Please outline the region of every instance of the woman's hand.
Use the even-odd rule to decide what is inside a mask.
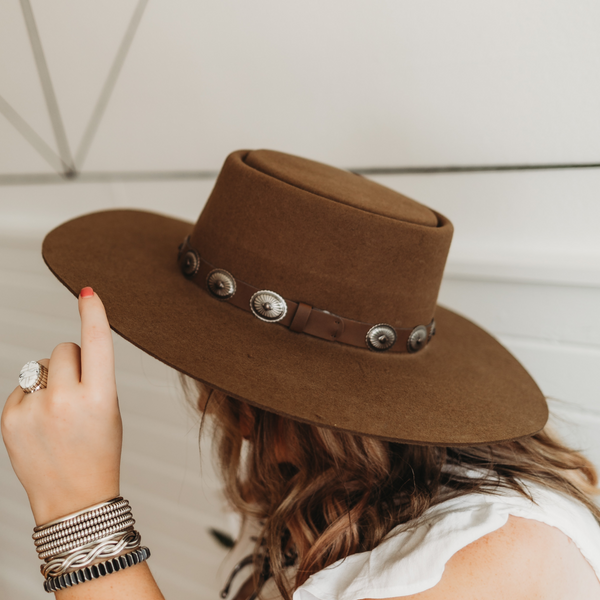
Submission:
[[[112,337],[103,304],[91,288],[84,288],[79,298],[79,308],[81,319],[81,348],[73,343],[61,343],[53,350],[50,360],[39,361],[48,368],[47,388],[26,395],[18,386],[7,400],[2,416],[2,434],[15,472],[27,492],[36,523],[42,524],[119,495],[119,480],[122,437],[122,424],[118,404],[115,379]]]

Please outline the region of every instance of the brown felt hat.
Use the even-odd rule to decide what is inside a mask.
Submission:
[[[61,225],[46,236],[42,254],[51,271],[75,294],[90,284],[104,301],[112,328],[130,342],[173,368],[255,406],[304,422],[399,442],[440,445],[475,445],[511,440],[537,433],[547,422],[548,410],[543,394],[521,364],[494,338],[466,318],[435,304],[454,228],[446,217],[396,192],[357,175],[302,158],[267,150],[233,152],[227,159],[196,225],[160,214],[130,210],[113,210],[86,215]]]

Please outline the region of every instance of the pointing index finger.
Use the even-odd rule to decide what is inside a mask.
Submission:
[[[115,389],[114,352],[111,332],[103,304],[98,296],[90,287],[82,288],[79,298],[79,310],[81,318],[81,382],[87,387],[89,386],[99,391],[111,392]]]

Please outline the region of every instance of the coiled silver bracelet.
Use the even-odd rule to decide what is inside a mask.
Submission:
[[[43,536],[68,527],[72,525],[86,521],[116,509],[129,505],[128,501],[118,497],[111,500],[96,505],[87,509],[81,510],[43,525],[35,527],[33,537],[36,539]]]
[[[34,533],[33,538],[36,546],[41,546],[49,541],[62,538],[90,528],[126,514],[131,514],[131,509],[128,505],[119,509],[107,512],[99,516],[61,529],[44,531]]]
[[[96,534],[107,530],[116,526],[120,526],[124,523],[130,521],[135,522],[130,511],[120,516],[81,530],[72,534],[62,537],[57,538],[52,536],[37,541],[44,541],[38,545],[36,549],[40,554],[67,544],[77,542]]]

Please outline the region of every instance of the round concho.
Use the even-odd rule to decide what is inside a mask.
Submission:
[[[253,295],[250,300],[250,307],[253,314],[258,318],[266,322],[277,322],[284,318],[287,312],[287,306],[284,299],[280,295],[268,290],[260,290]]]
[[[395,329],[391,326],[387,324],[379,324],[372,327],[368,332],[366,338],[366,343],[369,349],[380,352],[388,350],[395,344],[397,337]]]
[[[420,325],[413,329],[407,341],[407,347],[408,351],[412,353],[416,352],[420,350],[425,346],[428,339],[428,332],[426,326]]]
[[[227,271],[223,269],[213,269],[208,275],[206,280],[208,291],[216,298],[220,300],[226,300],[234,296],[236,289],[236,283],[234,277]]]
[[[190,278],[194,276],[197,272],[199,268],[200,264],[200,259],[198,253],[194,250],[189,250],[185,254],[181,264],[181,268],[182,272],[186,277]]]

